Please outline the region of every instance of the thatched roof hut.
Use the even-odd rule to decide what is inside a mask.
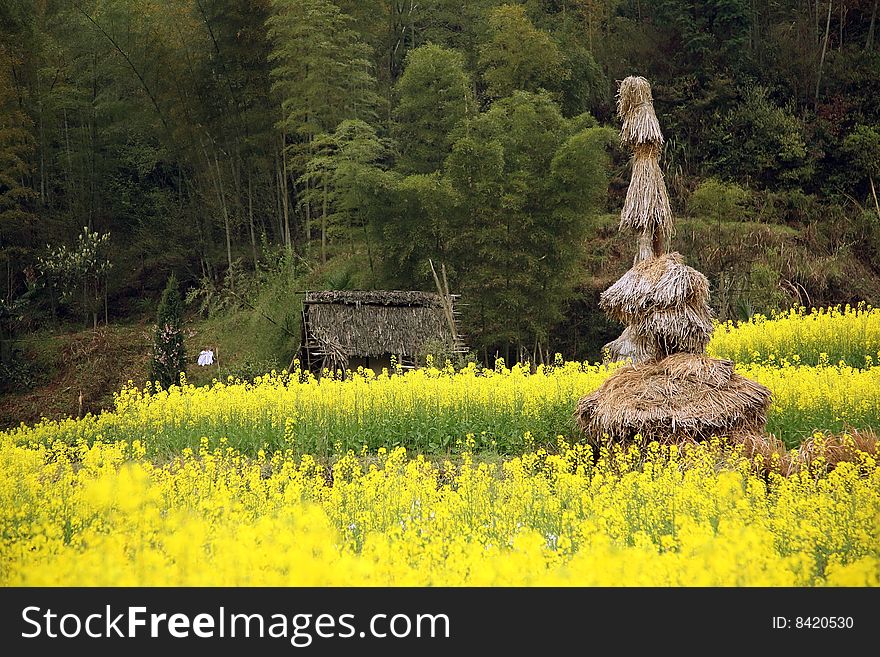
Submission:
[[[456,312],[453,305],[458,295],[451,295],[447,298],[434,293],[418,291],[345,291],[306,291],[303,303],[303,324],[301,350],[303,363],[310,369],[320,370],[324,368],[345,370],[361,365],[368,367],[388,366],[393,355],[401,365],[411,366],[426,347],[443,345],[447,353],[459,353],[467,351],[456,329]]]

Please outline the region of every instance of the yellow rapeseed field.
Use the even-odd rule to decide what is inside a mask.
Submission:
[[[756,362],[773,364],[781,360],[812,365],[843,362],[855,367],[869,367],[880,359],[880,309],[864,304],[823,308],[795,308],[769,316],[758,314],[745,322],[727,322],[717,326],[707,350],[711,356],[729,358],[739,363]]]
[[[190,385],[149,393],[132,388],[120,392],[114,412],[75,420],[49,421],[7,432],[18,444],[50,444],[58,439],[72,444],[79,440],[141,440],[151,455],[171,456],[186,447],[197,448],[206,436],[214,446],[223,437],[235,448],[252,455],[259,449],[293,449],[299,454],[327,455],[349,449],[403,446],[412,451],[441,454],[455,448],[467,433],[474,433],[477,449],[516,454],[532,446],[523,438],[528,431],[537,445],[553,443],[557,435],[577,438],[572,416],[577,399],[595,389],[616,368],[584,363],[562,362],[550,368],[540,367],[533,373],[521,365],[481,370],[472,365],[460,370],[429,368],[377,376],[368,371],[343,380],[306,378],[281,374],[263,376],[256,383],[226,382],[204,387]],[[784,362],[775,364],[749,364],[738,367],[740,373],[768,386],[774,395],[766,428],[793,447],[817,430],[837,432],[850,428],[880,427],[880,366],[864,369],[838,365],[802,366]]]
[[[593,455],[573,426],[576,399],[595,389],[617,367],[557,360],[549,367],[428,367],[410,372],[354,373],[344,380],[295,372],[271,373],[252,382],[226,381],[199,388],[187,384],[167,390],[126,388],[118,394],[113,412],[0,431],[0,585],[609,585],[880,586],[880,465],[866,453],[831,469],[819,456],[788,478],[765,472],[716,441],[689,448],[650,446],[644,451]],[[877,310],[863,307],[792,313],[717,330],[710,353],[740,360],[737,371],[768,386],[774,394],[767,429],[794,447],[807,437],[821,445],[822,433],[880,427],[880,367],[876,366],[880,329]]]
[[[124,443],[25,448],[3,438],[0,449],[0,585],[718,585],[723,586],[880,585],[880,466],[868,455],[826,473],[820,461],[796,476],[761,478],[716,443],[683,453],[653,444],[646,453],[604,454],[595,465],[585,447],[561,443],[555,455],[538,449],[502,463],[477,462],[467,450],[456,463],[427,461],[423,456],[408,457],[402,448],[367,455],[343,454],[324,467],[312,458],[280,453],[247,458],[229,447],[186,451],[162,464],[146,459],[143,445]]]

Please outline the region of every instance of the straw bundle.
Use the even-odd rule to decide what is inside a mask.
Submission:
[[[378,357],[387,354],[417,355],[425,344],[433,340],[447,342],[450,337],[449,327],[442,309],[435,306],[396,306],[373,304],[317,303],[308,307],[309,338],[323,344],[338,344],[341,351],[350,356]]]
[[[630,441],[637,435],[654,438],[686,438],[701,440],[714,436],[757,435],[762,433],[770,400],[770,392],[766,387],[733,373],[732,361],[712,359],[705,356],[681,353],[650,363],[625,366],[602,384],[599,389],[579,401],[576,413],[577,422],[590,440],[598,444],[604,436],[617,440]]]
[[[600,307],[610,316],[628,325],[619,338],[605,345],[609,358],[633,360],[606,380],[598,390],[580,400],[575,414],[580,427],[594,443],[606,436],[627,441],[638,435],[664,441],[697,441],[713,436],[750,437],[751,452],[772,450],[773,445],[760,443],[771,393],[763,386],[733,373],[733,362],[712,359],[702,355],[713,331],[708,281],[703,274],[685,265],[679,253],[665,253],[667,242],[673,231],[673,217],[659,161],[662,136],[653,107],[649,82],[641,77],[629,77],[621,82],[618,98],[618,114],[623,121],[620,142],[633,148],[632,178],[621,214],[620,229],[629,228],[640,233],[634,266],[600,296]]]
[[[639,262],[600,296],[600,307],[610,316],[627,325],[626,338],[614,347],[626,347],[635,362],[652,358],[661,358],[676,352],[702,353],[713,332],[712,315],[708,304],[709,292],[708,280],[699,272],[683,264],[680,254],[673,253]]]
[[[803,471],[832,470],[840,463],[849,462],[859,464],[865,456],[876,458],[880,455],[880,442],[874,432],[852,430],[842,435],[831,435],[807,438],[797,450],[787,450],[783,442],[771,435],[739,436],[733,437],[732,443],[742,446],[744,456],[750,460],[756,468],[765,473],[775,472],[787,476]]]
[[[682,256],[677,251],[665,255],[640,262],[629,270],[600,296],[600,307],[610,316],[624,323],[628,323],[645,315],[649,312],[687,305],[697,309],[705,307],[708,314],[709,284],[707,279],[703,274],[684,264]],[[701,316],[701,312],[694,312],[693,316]]]
[[[880,455],[880,442],[874,432],[869,430],[851,430],[843,435],[832,435],[812,436],[803,441],[798,449],[797,457],[802,465],[808,468],[821,460],[823,465],[829,469],[841,462],[858,462],[860,452],[876,458]]]
[[[631,76],[626,78],[621,82],[618,93],[618,116],[623,121],[620,136],[621,142],[625,145],[633,145],[651,143],[659,145],[663,143],[663,138],[653,106],[650,84],[645,78],[638,76]]]
[[[659,147],[652,145],[638,145],[635,149],[632,165],[632,177],[621,213],[620,229],[627,228],[636,231],[650,231],[659,233],[663,238],[667,238],[672,234],[673,224],[673,216],[662,172],[659,166]]]
[[[797,472],[801,466],[796,454],[788,452],[783,442],[774,436],[768,436],[756,434],[743,434],[730,437],[733,444],[741,446],[743,456],[749,460],[756,468],[764,474],[775,472],[784,476],[788,476]]]
[[[688,305],[683,305],[678,307],[662,310],[653,311],[642,317],[633,328],[643,348],[655,358],[681,352],[698,354],[702,353],[710,340],[714,328],[708,307],[701,308]]]
[[[644,341],[637,336],[633,327],[627,327],[618,338],[605,344],[602,349],[604,356],[604,362],[613,362],[623,360],[630,360],[637,363],[651,358],[653,354],[645,345]]]

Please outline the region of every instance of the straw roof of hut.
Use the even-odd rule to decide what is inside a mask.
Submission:
[[[644,437],[703,440],[714,435],[721,437],[760,435],[764,428],[771,395],[767,387],[733,373],[733,361],[715,359],[695,354],[679,353],[658,361],[624,366],[592,393],[579,401],[576,412],[577,423],[590,440],[598,443],[606,436],[621,441],[631,440],[638,434]]]
[[[326,348],[331,345],[335,352],[345,356],[376,357],[391,354],[416,356],[428,342],[452,343],[452,333],[441,297],[437,294],[418,291],[347,291],[307,291],[303,302],[304,344],[308,347]]]
[[[309,305],[316,304],[371,305],[416,307],[421,306],[442,308],[442,302],[440,296],[435,293],[420,291],[381,290],[327,290],[325,291],[310,291],[305,294],[304,303]]]

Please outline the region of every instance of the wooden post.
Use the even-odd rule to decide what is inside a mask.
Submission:
[[[446,319],[450,329],[450,351],[455,352],[456,332],[454,318],[451,305],[451,299],[448,292],[448,286],[445,290],[441,283],[431,259],[429,259],[429,264],[431,268],[434,280],[439,294]],[[444,283],[446,283],[445,266],[442,266],[443,277]]]

